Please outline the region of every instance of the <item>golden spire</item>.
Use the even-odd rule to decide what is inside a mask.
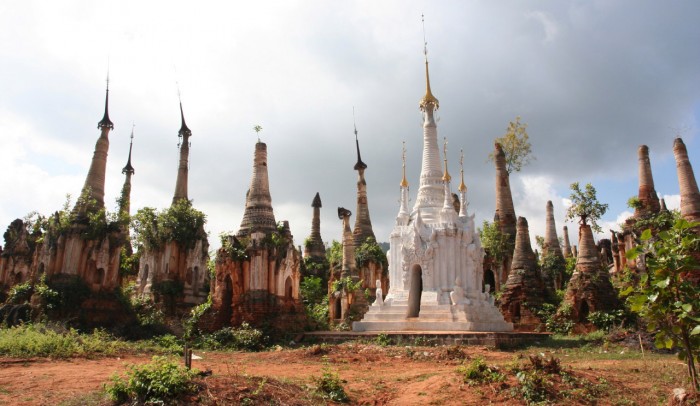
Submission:
[[[408,182],[407,182],[405,170],[406,166],[406,157],[405,140],[401,143],[403,144],[402,155],[402,169],[403,175],[402,180],[400,184],[401,187],[406,188],[409,186]]]
[[[459,186],[458,189],[460,192],[466,192],[467,188],[464,182],[464,178],[463,159],[464,158],[463,149],[460,149],[460,163],[461,181]]]
[[[445,136],[444,138],[444,144],[443,148],[444,156],[444,162],[445,168],[443,177],[443,181],[448,182],[452,179],[448,171],[447,156],[447,140]]]
[[[424,17],[425,16],[421,15],[423,25],[424,43],[425,68],[426,80],[426,92],[425,96],[421,99],[419,105],[422,110],[426,110],[427,106],[431,106],[437,110],[439,107],[439,102],[437,98],[432,94],[430,86],[429,71],[428,65],[427,50],[427,42],[425,38],[425,30]]]

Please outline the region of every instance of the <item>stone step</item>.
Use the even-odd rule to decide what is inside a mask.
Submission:
[[[512,323],[500,322],[486,322],[442,321],[419,321],[415,319],[399,321],[362,321],[353,323],[353,330],[358,332],[363,331],[471,331],[498,332],[513,331]]]

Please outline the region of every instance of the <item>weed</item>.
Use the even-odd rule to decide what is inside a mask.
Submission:
[[[111,378],[111,383],[105,385],[106,392],[113,401],[120,403],[128,401],[135,401],[139,403],[165,403],[182,395],[196,392],[197,386],[191,381],[199,373],[195,370],[188,370],[177,363],[160,356],[154,356],[150,363],[138,366],[130,365],[125,377],[114,374]]]
[[[375,344],[376,344],[383,347],[391,345],[392,342],[390,337],[386,334],[385,333],[381,333],[376,336],[374,340]]]
[[[336,402],[348,402],[349,398],[343,387],[343,383],[338,374],[330,369],[327,365],[323,368],[321,377],[314,378],[314,381],[317,386],[316,391],[317,394],[324,399]]]
[[[503,381],[505,377],[498,369],[496,366],[490,366],[486,364],[482,357],[474,359],[468,366],[460,366],[456,371],[462,376],[465,383],[469,385],[476,385],[486,383]]]
[[[27,324],[4,329],[0,329],[0,355],[20,358],[31,357],[42,357],[65,358],[76,356],[112,355],[128,350],[128,344],[115,338],[103,330],[95,330],[90,334],[79,333],[76,329],[67,329],[57,324]]]

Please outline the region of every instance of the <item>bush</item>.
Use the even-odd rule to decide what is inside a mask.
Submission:
[[[9,303],[16,304],[20,304],[28,302],[31,296],[33,291],[33,285],[28,281],[23,283],[14,285],[11,289],[7,301]]]
[[[0,329],[0,355],[20,358],[35,357],[67,358],[78,356],[85,356],[112,355],[128,350],[128,344],[115,338],[102,330],[95,330],[90,334],[83,334],[74,329],[66,329],[58,325],[34,324],[29,324]]]
[[[342,381],[337,372],[331,371],[329,367],[327,366],[323,368],[321,377],[314,378],[314,381],[317,386],[316,393],[324,399],[336,402],[347,402],[350,400],[342,385]]]
[[[486,383],[503,381],[505,377],[502,373],[501,374],[496,366],[488,366],[483,359],[480,357],[474,360],[467,366],[462,366],[457,368],[457,372],[463,377],[464,382],[468,385],[474,385]]]
[[[225,327],[211,334],[202,336],[197,345],[201,347],[213,350],[224,349],[229,349],[247,351],[260,351],[266,347],[268,339],[261,330],[253,328],[249,324],[244,322],[239,328]]]
[[[193,378],[199,373],[195,370],[189,370],[165,357],[154,356],[149,364],[139,365],[129,365],[125,378],[115,374],[111,378],[111,384],[105,385],[105,389],[111,399],[116,402],[123,403],[129,401],[134,401],[140,403],[164,403],[176,399],[182,395],[196,393],[197,387],[193,382]]]

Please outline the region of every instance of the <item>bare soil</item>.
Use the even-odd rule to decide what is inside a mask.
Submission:
[[[579,350],[529,349],[525,351],[500,351],[479,347],[410,347],[349,343],[340,345],[318,346],[294,349],[278,349],[259,353],[237,352],[194,352],[203,359],[193,361],[193,368],[212,371],[212,375],[200,379],[201,392],[196,396],[182,402],[210,404],[277,404],[298,405],[323,404],[325,400],[313,395],[317,378],[326,370],[337,372],[353,404],[372,405],[449,405],[526,404],[512,389],[519,384],[513,373],[503,382],[468,386],[456,369],[478,357],[506,372],[508,365],[527,362],[527,355],[540,352],[560,359],[562,366],[573,375],[603,389],[593,399],[559,399],[557,404],[638,405],[665,404],[675,387],[687,387],[684,365],[672,355],[645,354],[609,354],[597,349],[590,353]],[[109,404],[99,392],[112,374],[126,370],[126,365],[149,362],[150,355],[116,358],[55,360],[0,358],[0,405]]]

